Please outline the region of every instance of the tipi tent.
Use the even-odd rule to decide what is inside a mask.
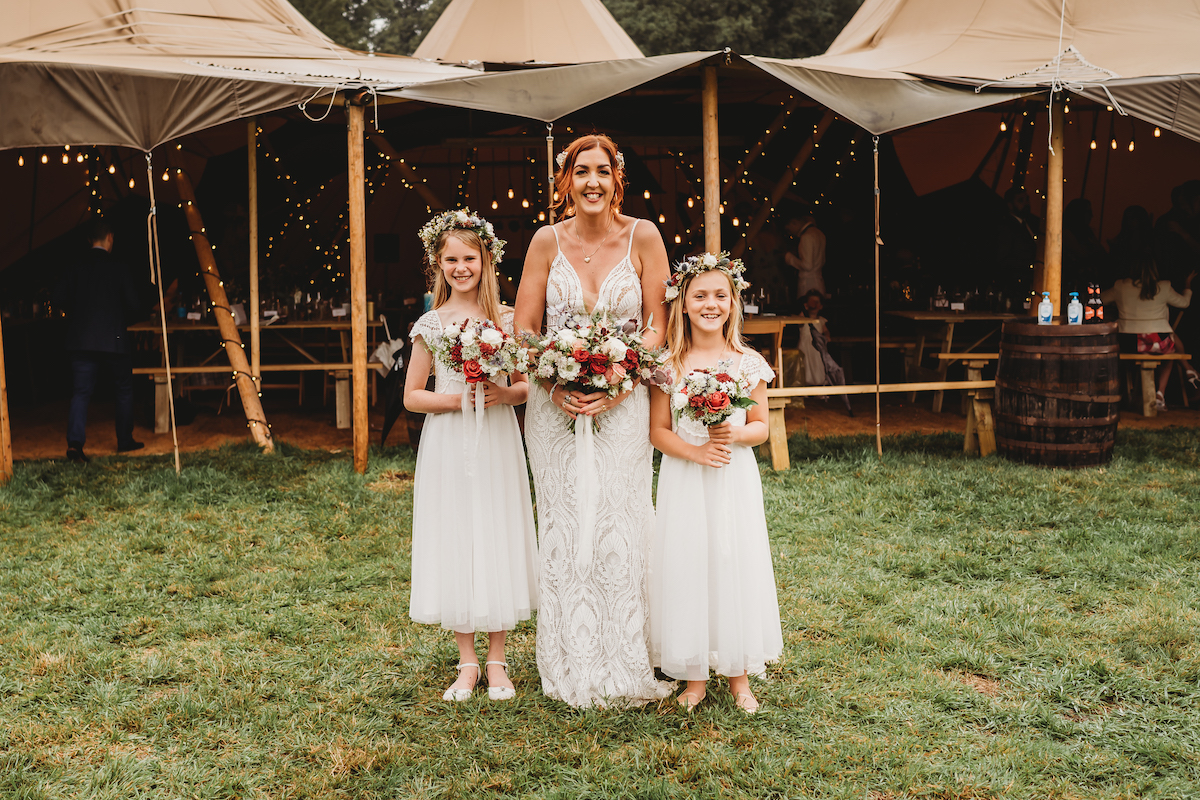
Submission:
[[[642,53],[599,0],[452,0],[413,55],[419,58],[437,59],[444,62],[553,63],[577,63],[642,57]]]

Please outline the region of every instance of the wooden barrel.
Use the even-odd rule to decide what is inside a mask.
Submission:
[[[1116,323],[1042,326],[1025,320],[1003,323],[996,380],[996,404],[995,427],[998,452],[1012,460],[1049,466],[1076,467],[1103,465],[1111,460],[1119,414],[1119,354]]]

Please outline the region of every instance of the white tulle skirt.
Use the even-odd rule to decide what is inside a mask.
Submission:
[[[730,464],[718,469],[663,455],[657,489],[655,534],[652,540],[649,583],[652,663],[675,679],[707,680],[711,669],[721,676],[764,673],[766,664],[778,660],[784,648],[758,467],[750,446],[734,445]],[[707,439],[680,430],[679,436],[696,445]]]
[[[426,417],[418,453],[414,488],[410,615],[415,622],[440,625],[456,632],[511,630],[538,606],[535,527],[523,443],[512,406],[498,405],[485,410],[476,448],[472,451],[476,436],[475,411],[432,414]]]

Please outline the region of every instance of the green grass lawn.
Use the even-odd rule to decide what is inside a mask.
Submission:
[[[513,632],[509,654],[519,699],[508,704],[441,702],[458,656],[449,634],[407,620],[413,455],[407,448],[373,453],[368,476],[355,476],[347,456],[291,449],[264,458],[246,446],[187,456],[179,478],[166,458],[99,458],[86,468],[55,462],[24,463],[0,494],[0,798],[340,797],[345,798],[617,797],[1062,798],[1186,797],[1200,795],[1200,481],[1200,439],[1193,430],[1121,433],[1114,462],[1105,469],[1054,471],[961,455],[961,434],[888,439],[880,462],[868,438],[792,439],[792,470],[763,473],[787,651],[756,689],[767,711],[747,718],[718,690],[689,718],[670,703],[630,711],[575,711],[540,694],[530,623]]]

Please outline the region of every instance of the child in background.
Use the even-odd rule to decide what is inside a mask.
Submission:
[[[742,262],[706,253],[678,264],[666,294],[670,305],[666,335],[671,383],[651,397],[651,441],[663,453],[656,496],[656,526],[650,552],[651,662],[669,676],[688,681],[677,702],[689,712],[704,699],[710,669],[727,678],[736,707],[753,714],[760,706],[749,686],[748,675],[764,673],[766,663],[779,659],[783,644],[758,466],[752,448],[768,439],[766,385],[775,375],[762,357],[740,341]],[[744,385],[755,404],[734,410],[723,423],[707,427],[696,419],[681,388],[693,370],[706,370],[719,381]],[[729,400],[718,392],[709,398],[713,409]]]
[[[522,439],[512,407],[525,402],[529,386],[523,375],[513,374],[511,381],[469,383],[431,354],[450,325],[488,318],[512,335],[512,309],[500,306],[496,265],[502,257],[504,241],[495,237],[491,224],[467,210],[442,213],[421,229],[433,290],[433,309],[419,318],[410,332],[415,344],[405,383],[405,408],[427,415],[418,453],[414,485],[410,617],[419,623],[438,624],[453,632],[460,652],[457,679],[442,697],[450,702],[468,700],[481,673],[473,639],[476,631],[488,632],[487,677],[489,699],[506,701],[516,695],[504,657],[506,632],[530,616],[537,603],[535,529]],[[482,386],[482,408],[473,408],[475,385]],[[432,366],[436,380],[434,392],[425,389]]]

